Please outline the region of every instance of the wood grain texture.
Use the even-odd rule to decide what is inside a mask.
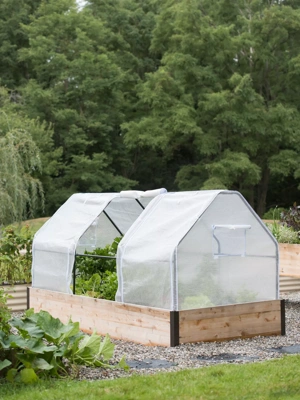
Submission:
[[[183,311],[179,311],[179,343],[185,343],[203,341],[212,341],[227,340],[237,338],[246,338],[258,335],[281,335],[281,304],[279,299],[272,301],[268,301],[208,308],[202,309]]]
[[[16,284],[12,286],[4,285],[2,287],[7,294],[12,297],[7,299],[7,304],[10,310],[14,312],[23,311],[27,309],[27,287],[31,284]]]
[[[285,244],[279,243],[279,270],[280,276],[288,276],[298,278],[300,278],[300,244]]]
[[[119,339],[141,343],[147,345],[153,345],[170,346],[170,312],[166,310],[142,306],[121,303],[105,300],[56,292],[35,288],[29,288],[30,300],[30,307],[34,308],[35,312],[42,310],[46,310],[53,316],[65,323],[71,318],[75,322],[79,321],[81,330],[90,333],[96,330],[98,334],[104,335],[108,333],[112,338]]]

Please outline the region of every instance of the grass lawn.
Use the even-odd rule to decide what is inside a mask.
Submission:
[[[43,217],[45,218],[40,218],[28,220],[22,222],[18,224],[13,224],[18,228],[16,229],[20,229],[24,226],[29,225],[31,231],[34,233],[41,228],[44,223],[50,218],[48,217]]]
[[[265,362],[240,365],[220,365],[190,370],[186,370],[174,373],[160,373],[150,376],[136,376],[108,381],[71,381],[67,380],[61,381],[40,381],[37,385],[27,386],[8,384],[0,384],[0,400],[65,400],[70,399],[83,400],[114,400],[121,399],[144,400],[166,400],[170,399],[191,400],[209,400],[213,399],[224,400],[243,400],[300,399],[300,379],[299,375],[300,357],[291,355],[278,360]]]

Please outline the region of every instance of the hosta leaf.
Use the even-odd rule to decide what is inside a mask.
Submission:
[[[38,379],[38,377],[35,372],[33,368],[24,368],[26,369],[22,369],[20,373],[21,379],[22,382],[26,384],[31,384],[37,381]]]
[[[8,339],[9,347],[12,348],[23,348],[25,347],[28,340],[23,338],[23,337],[15,335],[9,335]]]
[[[40,339],[34,339],[36,338],[29,339],[25,339],[19,336],[14,335],[10,335],[9,337],[10,341],[10,347],[13,348],[18,348],[34,353],[42,354],[46,352],[52,352],[57,350],[57,346],[53,345],[52,346],[48,346]]]
[[[94,359],[98,355],[101,338],[102,337],[98,336],[95,332],[90,336],[86,335],[83,340],[79,343],[79,347],[78,351],[74,354],[74,361],[79,363],[82,364],[86,363],[88,364],[93,363]]]
[[[126,362],[125,356],[123,356],[119,362],[117,366],[118,367],[124,369],[126,371],[128,371],[130,368]]]
[[[0,348],[2,347],[4,349],[8,349],[10,347],[9,340],[7,338],[6,334],[2,331],[0,331]]]
[[[52,365],[51,365],[45,360],[41,358],[36,358],[32,364],[32,368],[34,368],[36,370],[50,370],[54,368]]]
[[[89,348],[96,354],[98,353],[101,340],[101,337],[94,332],[93,333],[91,336],[87,335],[85,335],[85,336],[81,342],[79,344],[79,349],[82,350],[85,348]]]
[[[11,361],[10,361],[6,359],[2,360],[4,361],[0,361],[0,371],[5,368],[11,365],[12,364]]]
[[[68,351],[71,357],[71,354],[73,358],[75,353],[79,350],[82,339],[83,338],[85,337],[85,333],[84,335],[83,332],[81,332],[74,337],[72,337],[69,343],[69,347]]]
[[[39,314],[38,318],[37,323],[44,332],[46,337],[48,337],[51,341],[55,342],[65,331],[65,325],[57,318],[53,318],[48,312],[44,311],[40,311]]]
[[[67,354],[69,350],[68,351],[68,346],[66,345],[60,345],[54,353],[55,358],[56,357],[60,357],[67,356]]]
[[[80,331],[79,322],[76,322],[74,323],[70,321],[66,326],[66,332],[60,337],[59,341],[60,343],[65,340],[69,338],[77,335]],[[68,327],[68,331],[67,329]]]
[[[33,308],[29,308],[31,309],[26,310],[24,314],[26,318],[27,316],[28,318],[34,315],[34,314],[36,315]]]
[[[61,322],[58,318],[53,318],[48,312],[44,311],[40,311],[39,316],[37,322],[38,326],[44,331],[45,337],[46,339],[55,343],[59,342],[59,340],[58,340],[62,335],[67,333],[73,330],[73,329],[76,330],[78,328],[74,328],[74,323],[70,322],[66,325]]]
[[[110,341],[110,338],[108,334],[107,334],[103,340],[100,345],[98,356],[102,356],[103,360],[106,361],[112,358],[114,350],[115,345]]]
[[[10,323],[11,323],[11,325],[18,329],[22,335],[22,336],[26,337],[26,336],[38,338],[42,338],[44,335],[44,333],[42,329],[35,324],[37,323],[27,318],[23,320],[18,318],[14,318]]]

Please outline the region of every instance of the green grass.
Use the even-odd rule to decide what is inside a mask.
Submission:
[[[67,399],[86,400],[115,400],[119,399],[138,400],[197,400],[209,400],[213,399],[224,400],[257,400],[300,399],[300,380],[299,376],[300,356],[286,356],[281,359],[267,362],[242,365],[221,365],[191,370],[186,370],[175,373],[161,373],[150,376],[136,376],[108,381],[40,381],[37,385],[29,386],[6,384],[0,385],[0,400],[63,400]]]
[[[17,229],[17,231],[20,231],[22,228],[23,227],[28,225],[33,233],[36,233],[43,225],[49,218],[50,217],[43,217],[45,218],[40,218],[23,221],[19,223],[13,224]]]

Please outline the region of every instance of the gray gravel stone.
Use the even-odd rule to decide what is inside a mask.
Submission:
[[[107,369],[84,367],[80,367],[79,372],[78,379],[83,380],[114,379],[139,374],[139,375],[154,374],[161,371],[177,371],[189,368],[198,368],[212,365],[228,363],[239,364],[275,359],[283,357],[285,353],[276,351],[280,347],[300,345],[300,292],[293,293],[282,293],[280,297],[286,300],[286,336],[259,336],[248,339],[238,339],[229,341],[217,342],[202,342],[186,344],[171,348],[167,348],[158,346],[146,346],[139,344],[117,340],[112,340],[115,344],[115,350],[112,365],[116,365],[124,354],[131,365],[135,365],[139,364],[141,368],[132,367],[128,372],[121,369]],[[156,368],[142,367],[144,361],[155,360],[153,364]],[[160,363],[159,360],[168,362]],[[164,365],[163,369],[160,365]]]
[[[280,347],[296,345],[300,345],[300,292],[294,293],[282,293],[280,297],[286,300],[286,336],[259,336],[247,339],[238,339],[229,341],[217,342],[201,342],[181,345],[173,348],[168,348],[156,346],[152,347],[125,341],[117,340],[112,340],[115,344],[115,353],[112,361],[117,363],[124,354],[127,361],[133,362],[141,362],[151,359],[168,361],[171,365],[167,365],[167,368],[132,368],[127,372],[117,369],[109,370],[105,370],[98,368],[93,368],[81,367],[79,375],[79,379],[93,380],[98,379],[114,379],[139,374],[139,375],[154,374],[161,371],[176,371],[188,368],[199,368],[204,366],[228,363],[241,364],[281,358],[284,354],[272,349],[276,349]]]

